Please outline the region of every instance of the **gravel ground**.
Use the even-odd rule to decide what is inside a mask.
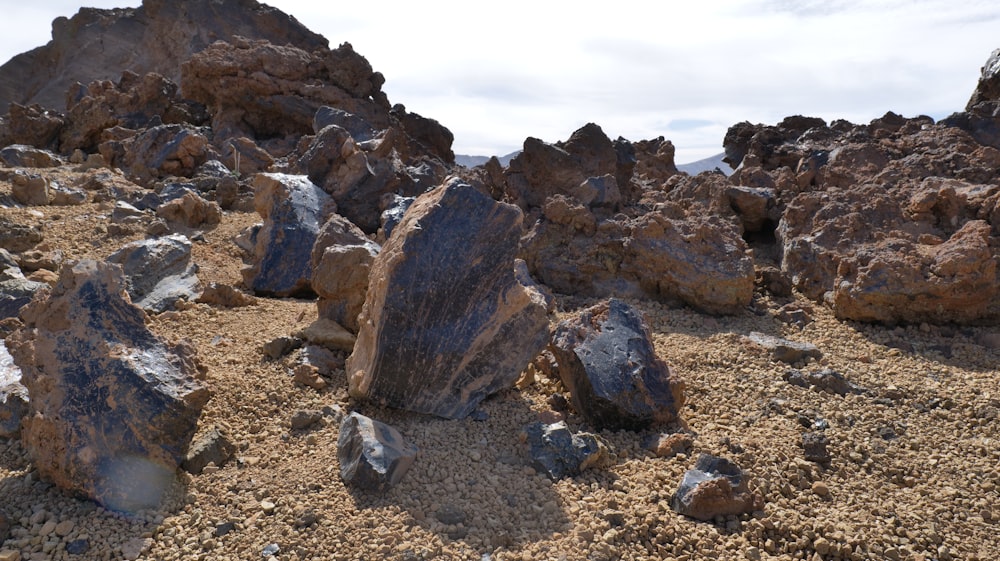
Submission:
[[[272,557],[279,560],[334,559],[610,560],[615,559],[783,559],[1000,560],[1000,445],[999,329],[995,327],[912,326],[891,328],[838,321],[823,307],[798,298],[774,299],[760,293],[748,311],[736,317],[713,317],[642,301],[631,302],[646,314],[659,353],[687,383],[684,427],[660,427],[664,431],[689,430],[695,443],[689,453],[660,458],[643,448],[644,439],[656,433],[601,432],[616,456],[612,466],[555,483],[527,466],[519,433],[524,424],[553,415],[546,399],[562,386],[542,376],[522,389],[504,392],[485,402],[486,421],[448,421],[356,403],[348,399],[343,371],[334,372],[321,392],[293,382],[294,354],[277,361],[265,359],[260,345],[308,325],[317,316],[314,301],[259,299],[254,306],[230,309],[197,304],[149,318],[151,329],[165,339],[190,339],[197,347],[214,394],[201,419],[201,431],[220,427],[239,445],[235,460],[196,476],[182,473],[160,511],[116,514],[39,481],[19,442],[0,440],[0,509],[10,518],[11,537],[0,546],[0,559],[182,559],[241,560]],[[380,496],[346,489],[339,477],[336,450],[338,415],[353,409],[393,425],[421,450],[415,464],[397,487]],[[766,502],[761,512],[704,523],[681,517],[669,509],[669,500],[683,474],[701,452],[725,456],[742,467]],[[44,226],[46,251],[61,251],[66,259],[102,258],[140,235],[108,237],[110,205],[88,204],[76,207],[0,208],[0,218]],[[193,250],[203,281],[239,285],[240,252],[230,240],[257,216],[230,212]],[[816,344],[824,358],[795,366],[777,362],[744,337],[754,331]],[[829,367],[867,391],[839,396],[784,381],[791,367],[810,372]],[[824,426],[832,461],[826,466],[804,460],[802,434]],[[294,413],[327,408],[323,422],[295,431],[289,424]],[[779,307],[789,304],[806,310],[813,320],[802,327],[779,320]],[[555,320],[594,301],[559,297]],[[76,173],[61,171],[61,182],[83,182]],[[568,416],[572,429],[587,429],[577,416]],[[0,180],[0,196],[9,193],[9,183]]]

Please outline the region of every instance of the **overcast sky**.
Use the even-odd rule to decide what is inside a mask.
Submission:
[[[727,127],[742,120],[772,124],[793,113],[864,123],[891,110],[906,116],[925,114],[939,119],[965,107],[989,53],[1000,46],[1000,3],[992,0],[770,0],[674,2],[655,1],[571,2],[548,0],[504,0],[488,11],[481,3],[383,0],[376,2],[317,2],[313,0],[273,0],[265,2],[290,14],[335,45],[348,41],[387,77],[384,88],[391,102],[404,104],[409,111],[439,120],[454,133],[456,153],[498,156],[519,149],[528,135],[552,142],[566,139],[575,128],[594,121],[610,136],[638,140],[663,136],[675,143],[679,164],[718,153]],[[64,0],[25,2],[1,0],[5,11],[0,26],[0,61],[50,41],[52,18],[73,15],[82,3]],[[85,0],[84,5],[103,8],[138,6],[141,0]]]

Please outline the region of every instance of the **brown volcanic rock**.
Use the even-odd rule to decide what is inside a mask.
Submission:
[[[465,418],[489,395],[513,386],[522,370],[543,349],[548,338],[546,303],[543,295],[515,274],[515,257],[521,229],[521,212],[515,207],[495,201],[468,185],[454,180],[416,199],[372,265],[369,289],[361,317],[357,342],[346,366],[351,395],[395,407],[451,418]]]
[[[276,9],[252,0],[145,0],[139,8],[107,9],[82,8],[71,18],[58,17],[52,24],[52,40],[46,45],[16,56],[0,68],[0,110],[5,110],[10,102],[26,105],[34,103],[58,110],[65,108],[65,94],[76,81],[87,85],[96,80],[115,80],[127,69],[140,75],[155,72],[176,83],[180,82],[181,63],[217,40],[232,41],[236,36],[267,40],[279,45],[292,44],[308,50],[328,47],[326,39],[308,30],[292,17]]]
[[[0,145],[23,144],[40,148],[53,149],[57,148],[59,136],[66,121],[65,116],[55,111],[44,108],[37,104],[26,106],[11,102],[8,113],[0,118]]]
[[[311,285],[319,298],[317,303],[320,317],[332,320],[355,333],[359,330],[358,317],[364,304],[369,282],[369,276],[372,264],[380,249],[379,245],[367,238],[360,229],[341,216],[333,215],[320,230],[311,253],[312,272]]]
[[[21,311],[25,325],[6,339],[30,395],[29,412],[24,421],[22,440],[41,476],[63,488],[87,496],[112,509],[130,511],[156,506],[182,461],[209,393],[200,381],[193,348],[183,344],[171,348],[145,328],[143,312],[124,297],[124,278],[119,266],[88,260],[63,268],[56,286]]]

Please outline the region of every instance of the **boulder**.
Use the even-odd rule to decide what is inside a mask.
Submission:
[[[39,175],[17,173],[12,177],[11,184],[11,193],[15,201],[27,206],[41,206],[48,205],[52,199],[52,194],[49,180]]]
[[[13,363],[13,358],[8,351],[3,339],[0,339],[0,438],[16,438],[20,435],[21,423],[28,410],[29,395],[27,389],[21,382],[21,370]]]
[[[208,201],[194,192],[188,192],[177,198],[169,200],[156,207],[156,215],[169,222],[186,226],[190,228],[194,228],[204,225],[215,225],[221,221],[222,213],[221,209],[217,203]]]
[[[32,248],[43,240],[43,234],[39,227],[25,225],[0,217],[0,249],[4,249],[10,252],[22,252]]]
[[[573,434],[563,420],[553,424],[533,423],[524,428],[524,438],[528,445],[532,467],[554,480],[575,476],[592,467],[603,467],[610,462],[610,454],[605,444],[595,435],[583,432]]]
[[[368,292],[359,323],[358,340],[346,366],[351,396],[409,410],[451,418],[465,418],[489,395],[512,386],[523,369],[542,350],[549,336],[545,297],[515,274],[515,256],[521,229],[521,212],[515,207],[495,201],[470,186],[455,179],[416,199],[373,263]]]
[[[1000,49],[996,49],[990,55],[981,70],[981,75],[976,88],[966,106],[967,111],[973,111],[977,105],[983,103],[996,102],[1000,101]]]
[[[313,275],[312,252],[321,227],[335,210],[330,197],[306,177],[271,173],[263,173],[255,176],[253,180],[255,209],[265,221],[255,235],[250,266],[242,271],[244,284],[256,294],[285,297],[312,293],[311,280]]]
[[[671,508],[681,514],[702,521],[709,521],[716,517],[749,513],[757,509],[761,501],[760,497],[749,491],[747,476],[738,466],[723,458],[702,453],[698,458],[694,468],[686,472],[671,500]]]
[[[317,303],[320,317],[334,321],[355,333],[359,330],[358,318],[365,300],[371,266],[380,249],[379,245],[372,241],[356,226],[340,215],[334,215],[322,226],[312,250],[311,261],[312,269],[311,286],[319,298]]]
[[[184,458],[210,391],[203,384],[192,346],[183,343],[170,347],[146,328],[144,313],[124,296],[125,281],[120,266],[90,260],[63,267],[56,287],[36,297],[21,313],[25,325],[6,339],[31,399],[22,432],[24,446],[42,478],[72,492],[88,497],[113,510],[132,511],[156,507]]]
[[[25,278],[17,263],[7,251],[0,247],[0,319],[18,316],[19,311],[22,307],[30,302],[36,292],[48,285]]]
[[[417,447],[406,442],[400,433],[393,427],[354,412],[344,418],[340,426],[337,449],[341,478],[347,485],[365,490],[384,491],[398,483],[413,464],[418,451]]]
[[[31,104],[27,106],[14,102],[7,104],[0,101],[0,108],[10,107],[5,117],[0,117],[0,146],[5,146],[13,144],[24,145],[47,149],[56,149],[60,133],[66,121],[64,116],[55,111],[37,104]],[[0,77],[0,96],[4,88],[13,85],[4,81]],[[6,71],[5,67],[0,67],[0,76]],[[50,104],[50,108],[58,107]]]
[[[184,236],[179,234],[154,239],[140,240],[126,245],[108,257],[106,261],[121,265],[126,278],[126,289],[133,303],[148,311],[158,313],[173,309],[176,303],[181,300],[192,302],[199,296],[200,281],[196,275],[198,267],[191,262],[191,242]]]
[[[136,177],[140,184],[168,176],[191,177],[199,166],[208,159],[208,139],[193,128],[177,124],[155,126],[143,130],[124,143],[125,152],[120,166],[130,175]]]
[[[638,312],[621,300],[612,299],[581,312],[577,317],[561,322],[554,332],[548,349],[556,359],[556,373],[570,392],[573,406],[596,429],[618,429],[643,430],[654,423],[668,423],[678,420],[679,411],[684,402],[683,383],[655,353],[650,333]]]
[[[56,167],[64,163],[60,157],[49,151],[31,146],[19,144],[15,144],[6,147],[0,150],[0,162],[9,167],[40,168]]]

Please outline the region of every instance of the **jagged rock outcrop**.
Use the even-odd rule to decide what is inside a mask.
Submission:
[[[177,234],[149,240],[142,240],[130,243],[108,257],[107,261],[121,265],[126,278],[126,289],[132,302],[145,310],[157,313],[172,309],[179,300],[194,301],[199,295],[200,282],[196,274],[198,268],[191,260],[192,243],[185,236]]]
[[[58,156],[47,150],[36,148],[32,146],[20,144],[13,144],[0,149],[0,162],[9,167],[44,168],[60,166],[64,163]]]
[[[171,347],[146,329],[143,312],[124,297],[124,277],[119,266],[93,261],[83,261],[63,268],[55,288],[36,297],[21,313],[25,326],[7,337],[7,343],[30,394],[29,412],[24,421],[22,442],[42,478],[115,510],[132,511],[157,506],[187,450],[209,392],[202,382],[193,347],[184,343]]]
[[[557,374],[571,394],[573,405],[589,423],[598,429],[619,429],[642,430],[655,423],[667,423],[676,421],[684,401],[683,384],[662,359],[656,356],[650,334],[638,312],[621,300],[613,299],[581,312],[579,316],[562,322],[557,326],[548,349],[555,357]]]
[[[515,274],[515,259],[521,227],[522,213],[514,206],[496,202],[469,185],[454,180],[416,199],[372,265],[369,289],[359,323],[358,340],[346,366],[351,396],[400,408],[451,418],[464,418],[488,395],[512,386],[523,369],[542,350],[549,336],[545,297]]]
[[[323,226],[313,247],[311,259],[312,269],[311,286],[319,298],[317,304],[320,317],[333,320],[356,334],[359,328],[358,317],[362,309],[367,292],[371,267],[381,248],[367,237],[359,228],[340,215],[333,215]]]
[[[329,196],[305,177],[282,174],[263,173],[253,179],[255,208],[264,220],[263,225],[257,228],[252,236],[251,265],[242,271],[244,284],[256,294],[284,297],[311,293],[312,263],[312,251],[321,227],[336,209]]]
[[[182,63],[217,40],[232,41],[237,37],[267,40],[277,45],[292,44],[308,51],[329,46],[326,39],[310,31],[291,16],[254,0],[144,0],[139,8],[107,9],[82,8],[72,18],[58,17],[52,24],[52,40],[46,45],[16,56],[0,68],[0,112],[5,111],[12,101],[26,106],[35,103],[61,112],[66,106],[66,94],[75,83],[89,84],[99,80],[116,80],[126,68],[139,75],[155,72],[176,83],[180,82]]]
[[[367,490],[384,491],[397,484],[411,467],[419,450],[415,446],[405,441],[401,434],[393,427],[355,412],[353,412],[344,418],[340,426],[337,448],[341,479],[348,485]]]

